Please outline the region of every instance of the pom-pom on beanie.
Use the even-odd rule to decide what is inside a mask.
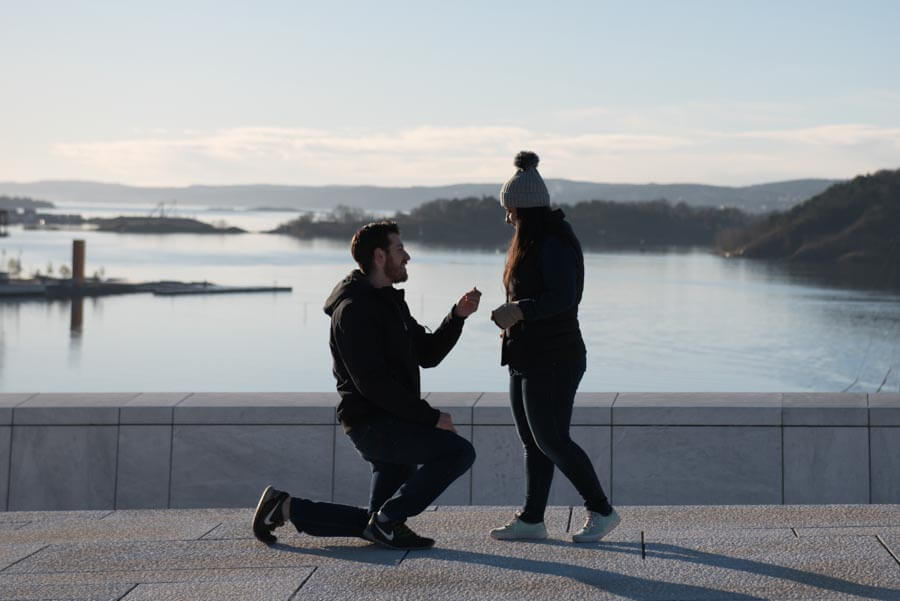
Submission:
[[[530,151],[521,151],[515,157],[514,164],[517,168],[516,172],[503,186],[500,193],[500,204],[506,208],[517,208],[550,207],[549,192],[537,168],[539,161],[538,155]]]

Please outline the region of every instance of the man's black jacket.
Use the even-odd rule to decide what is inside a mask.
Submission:
[[[331,318],[330,347],[333,359],[333,370],[341,400],[338,409],[338,417],[346,429],[369,421],[379,416],[389,414],[406,421],[434,426],[439,419],[439,411],[431,407],[421,396],[419,367],[432,367],[438,365],[456,343],[461,333],[464,320],[450,311],[436,331],[430,333],[413,318],[404,299],[404,291],[392,287],[374,288],[361,271],[355,270],[337,285],[326,302],[324,310]]]

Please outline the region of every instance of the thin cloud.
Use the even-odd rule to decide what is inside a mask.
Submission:
[[[775,130],[754,131],[735,134],[734,137],[739,138],[774,141],[817,146],[844,146],[878,142],[892,144],[900,148],[900,128],[879,128],[863,124],[840,124],[806,128]]]
[[[493,155],[498,149],[515,148],[528,141],[545,148],[573,149],[596,152],[670,149],[690,144],[690,140],[668,136],[641,134],[585,134],[565,136],[537,134],[522,128],[508,127],[424,127],[392,133],[381,133],[357,135],[312,130],[281,128],[247,127],[179,138],[136,138],[128,140],[78,143],[59,143],[53,148],[58,155],[90,162],[106,162],[112,157],[125,155],[131,160],[138,156],[157,157],[166,152],[195,152],[225,159],[245,159],[260,155],[275,155],[283,157],[305,157],[318,154],[375,153],[409,154],[434,153]]]
[[[562,123],[583,125],[589,127],[600,126],[613,129],[625,128],[635,130],[665,131],[684,130],[690,132],[700,132],[712,128],[732,129],[731,124],[754,125],[766,123],[771,124],[790,115],[794,117],[803,112],[803,108],[796,104],[761,101],[723,101],[717,102],[693,101],[684,103],[643,106],[622,106],[606,105],[565,109],[554,112],[554,116]]]
[[[257,182],[311,184],[356,183],[403,185],[483,181],[494,182],[507,178],[515,152],[527,147],[540,153],[544,176],[611,181],[694,181],[727,182],[738,178],[748,184],[770,175],[844,177],[849,167],[872,169],[899,162],[900,128],[884,128],[863,124],[832,124],[809,128],[763,129],[735,132],[708,130],[677,133],[613,132],[545,133],[514,126],[420,127],[394,131],[334,131],[304,128],[242,127],[203,133],[160,135],[115,141],[59,143],[53,149],[57,155],[77,165],[85,177],[155,185]]]

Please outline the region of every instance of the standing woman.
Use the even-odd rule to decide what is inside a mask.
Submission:
[[[524,446],[526,485],[524,508],[507,525],[491,530],[491,537],[505,540],[542,539],[547,537],[544,516],[555,466],[561,470],[583,497],[588,511],[585,526],[571,537],[576,542],[598,541],[621,522],[617,512],[610,506],[587,454],[570,438],[569,431],[575,393],[586,368],[586,352],[577,317],[583,290],[584,262],[580,244],[561,210],[551,210],[548,191],[537,169],[539,158],[534,152],[522,151],[515,158],[516,173],[501,189],[500,202],[506,210],[506,222],[516,228],[508,250],[503,278],[507,302],[492,312],[491,319],[503,330],[501,364],[509,366],[511,404],[518,434]]]

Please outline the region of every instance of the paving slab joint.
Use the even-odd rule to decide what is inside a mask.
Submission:
[[[124,599],[141,584],[139,583],[135,583],[122,595],[115,600],[117,601],[121,601]]]
[[[207,531],[202,535],[197,538],[196,540],[202,540],[218,528],[223,525],[223,522],[220,522]]]
[[[878,541],[891,556],[900,567],[900,559],[886,543],[880,535],[876,534],[876,538]]]
[[[0,568],[0,573],[4,572],[10,568],[31,557],[50,547],[52,545],[48,544],[38,549],[33,552],[26,555],[13,562],[1,569]]]
[[[319,567],[317,566],[312,566],[310,573],[306,576],[296,590],[292,594],[287,601],[291,601],[299,598],[300,591],[309,580]]]

